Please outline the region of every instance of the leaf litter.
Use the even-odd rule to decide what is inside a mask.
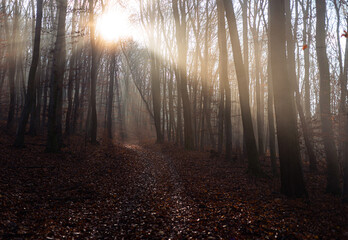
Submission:
[[[305,172],[309,195],[309,199],[287,199],[278,192],[279,180],[268,178],[254,178],[246,173],[246,161],[228,161],[221,157],[211,158],[207,152],[187,151],[171,144],[156,145],[151,143],[133,144],[118,144],[105,141],[97,146],[87,145],[81,137],[71,137],[61,153],[51,154],[44,152],[45,139],[41,137],[29,137],[26,148],[16,149],[11,146],[12,138],[2,133],[0,140],[0,239],[7,239],[243,239],[348,239],[348,207],[340,202],[340,198],[324,194],[325,172],[323,168],[317,173]],[[266,172],[270,170],[269,162],[265,161],[262,165]]]

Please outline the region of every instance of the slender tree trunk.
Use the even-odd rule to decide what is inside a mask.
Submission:
[[[277,123],[277,129],[279,152],[281,180],[281,192],[290,197],[299,197],[307,194],[305,187],[301,163],[297,126],[296,112],[294,104],[293,86],[288,76],[286,65],[286,49],[285,26],[285,9],[284,0],[270,0],[270,12],[269,16],[270,20],[270,29],[272,76],[274,94],[276,119]]]
[[[347,203],[348,201],[348,119],[347,104],[344,105],[345,109],[345,117],[346,117],[344,122],[345,126],[344,133],[344,143],[343,162],[344,169],[343,184],[343,201]],[[346,93],[347,93],[347,87],[346,87],[348,75],[348,39],[346,39],[345,58],[344,64],[344,68],[342,80]],[[348,15],[346,18],[346,23],[348,28]],[[347,94],[345,94],[345,97],[347,97]],[[343,100],[342,98],[341,101]]]
[[[173,100],[173,74],[171,69],[169,69],[170,73],[170,76],[168,84],[168,95],[169,99],[168,99],[169,117],[169,124],[168,135],[168,139],[169,141],[173,141],[174,140],[172,137],[174,133],[173,134],[174,124],[174,117]]]
[[[205,28],[204,41],[203,58],[201,58],[201,78],[203,103],[202,110],[202,114],[201,137],[201,142],[200,147],[202,151],[205,147],[206,141],[206,134],[210,120],[210,117],[208,117],[210,109],[209,106],[209,90],[208,81],[210,80],[208,76],[209,60],[209,42],[210,44],[209,37],[209,1],[207,0],[205,4],[205,16],[207,20],[206,23]],[[220,86],[220,92],[222,92],[220,97],[219,110],[219,123],[218,129],[219,127],[218,146],[218,151],[220,152],[222,151],[223,137],[223,117],[224,95],[222,86]]]
[[[38,73],[36,74],[35,81],[34,99],[33,100],[34,104],[32,106],[30,114],[30,118],[29,135],[34,136],[38,135],[37,134],[37,130],[39,126],[39,119],[40,119],[38,111],[39,102],[40,100],[38,95],[39,93],[38,89],[39,90],[41,78],[41,70],[40,72],[41,67],[41,63],[40,61],[37,68],[38,69],[37,71]]]
[[[252,173],[257,174],[261,172],[261,169],[259,163],[259,157],[255,138],[250,109],[249,100],[249,94],[248,79],[246,75],[245,65],[243,63],[241,50],[236,21],[236,20],[232,3],[230,0],[223,0],[229,29],[231,41],[238,84],[240,100],[242,117],[244,134],[248,159],[248,168]]]
[[[226,159],[232,159],[232,136],[231,113],[231,92],[229,83],[228,72],[228,61],[227,50],[226,35],[225,18],[223,0],[217,0],[218,18],[218,25],[219,57],[220,55],[219,64],[219,70],[220,82],[224,87],[226,98],[225,109],[224,114],[225,118],[226,146]]]
[[[96,144],[97,142],[97,120],[96,99],[96,88],[98,60],[97,59],[97,49],[95,37],[95,33],[94,6],[94,2],[93,0],[89,0],[89,11],[90,33],[90,37],[92,52],[92,63],[91,67],[90,88],[90,119],[89,136],[92,144]]]
[[[306,148],[309,159],[310,165],[310,169],[314,171],[317,169],[316,162],[316,158],[314,152],[313,146],[311,142],[311,138],[309,129],[304,113],[301,103],[301,99],[298,87],[298,83],[296,74],[295,61],[295,46],[294,37],[293,37],[296,32],[293,35],[292,30],[291,17],[290,2],[286,1],[285,5],[286,19],[286,28],[287,50],[288,54],[287,63],[288,74],[292,87],[292,91],[294,91],[296,95],[295,98],[297,109],[299,115],[303,133]],[[309,49],[305,49],[306,52]]]
[[[28,85],[27,95],[26,96],[24,109],[23,109],[20,120],[14,144],[14,146],[19,147],[24,147],[24,135],[30,112],[33,114],[32,108],[35,104],[36,86],[35,82],[36,78],[37,67],[39,62],[41,36],[42,18],[43,0],[37,0],[37,12],[35,32],[35,38],[34,42],[32,62],[29,74]]]
[[[322,0],[316,0],[316,12],[317,16],[316,29],[316,47],[318,63],[319,67],[320,83],[320,111],[322,134],[326,157],[327,165],[327,185],[326,192],[334,194],[338,194],[341,192],[340,188],[339,171],[339,167],[337,154],[335,142],[333,136],[334,136],[331,119],[330,100],[331,93],[330,90],[330,78],[329,65],[326,50],[326,45],[325,41],[326,37],[325,23],[326,7],[326,1]]]
[[[247,85],[249,88],[249,52],[248,33],[248,4],[249,0],[240,0],[242,8],[243,29],[243,58],[245,66],[245,72],[247,81]],[[247,157],[246,140],[244,132],[242,141],[243,145],[243,153],[244,157]]]
[[[62,88],[64,77],[66,56],[65,43],[65,28],[67,8],[67,0],[59,0],[58,5],[58,24],[56,40],[54,51],[53,64],[50,87],[50,97],[48,117],[48,134],[46,150],[48,152],[56,152],[60,151],[62,143],[61,135],[62,136],[61,130],[62,112],[61,110],[62,106]]]
[[[36,88],[36,97],[37,101],[35,111],[35,116],[33,117],[31,117],[30,122],[29,134],[36,136],[41,127],[41,115],[42,95],[42,89],[43,83],[42,79],[45,79],[45,66],[40,62],[42,64],[39,64],[38,68],[40,71],[40,77],[37,77]]]
[[[346,111],[346,107],[347,83],[346,76],[344,76],[344,68],[342,60],[342,50],[340,38],[340,25],[341,21],[340,10],[341,4],[339,0],[334,0],[336,1],[333,1],[335,8],[337,18],[336,29],[336,36],[338,48],[338,60],[340,72],[339,79],[341,90],[340,94],[339,111],[339,132],[338,151],[339,155],[338,156],[339,160],[343,160],[344,144],[345,134],[346,134],[344,130],[345,126]]]
[[[223,146],[224,126],[224,116],[225,102],[225,98],[224,87],[222,83],[219,86],[219,95],[218,114],[218,152],[221,153],[222,153]],[[202,126],[204,126],[204,119],[202,119]],[[202,110],[205,111],[205,109]]]
[[[268,118],[269,136],[269,140],[270,156],[272,172],[273,176],[279,175],[278,174],[276,159],[276,149],[275,140],[276,142],[275,134],[274,113],[274,100],[273,96],[274,96],[273,92],[272,73],[271,67],[270,50],[270,44],[268,44],[268,49],[269,47],[268,54],[268,83]]]
[[[16,97],[15,82],[16,69],[17,61],[17,46],[18,41],[17,36],[19,20],[19,10],[18,1],[16,0],[14,2],[13,19],[12,40],[10,55],[9,60],[9,73],[8,80],[9,78],[10,96],[10,100],[8,113],[7,124],[6,128],[10,131],[13,129],[14,122],[15,106]]]
[[[194,145],[192,131],[191,105],[188,94],[187,85],[187,72],[186,68],[187,62],[187,47],[186,24],[186,14],[185,9],[186,1],[181,1],[180,8],[180,15],[179,13],[178,4],[178,0],[173,0],[172,5],[174,16],[176,28],[176,37],[178,52],[178,74],[180,81],[180,89],[183,106],[184,120],[184,129],[185,149],[193,149]]]
[[[268,77],[267,81],[268,91],[268,120],[269,136],[269,140],[270,156],[272,172],[273,176],[277,176],[278,175],[278,171],[276,155],[276,140],[275,131],[274,110],[274,98],[273,87],[272,74],[271,53],[270,31],[270,30],[269,26],[267,30],[268,38],[268,50],[267,69],[267,73]],[[268,27],[270,24],[270,18],[268,18]]]
[[[126,137],[125,128],[124,129],[125,119],[125,115],[123,111],[122,110],[121,104],[120,85],[120,80],[118,76],[117,72],[116,70],[115,79],[116,94],[117,102],[118,116],[118,120],[119,124],[121,141],[124,141]],[[117,65],[116,66],[117,68]]]
[[[309,54],[310,52],[308,48],[304,53],[304,67],[305,71],[304,82],[304,87],[305,91],[304,98],[304,102],[305,107],[304,107],[306,119],[307,123],[310,125],[311,114],[310,105],[310,82],[309,78],[310,72],[309,74],[310,66],[310,61]],[[307,0],[306,2],[306,6],[305,8],[303,4],[302,6],[303,10],[303,45],[305,45],[309,46],[310,42],[310,32],[311,30],[310,25],[308,28],[309,10],[311,1]]]
[[[4,0],[2,0],[1,11],[1,20],[3,23],[3,27],[4,35],[3,37],[5,41],[9,41],[10,37],[8,22],[8,16],[9,18],[6,8],[6,1]],[[6,58],[5,59],[4,64],[2,61],[0,64],[3,64],[3,68],[1,72],[0,79],[0,95],[2,92],[3,84],[4,84],[7,73],[7,72],[9,69],[9,64]],[[5,51],[2,51],[0,56],[2,60],[4,55],[5,57],[6,55],[4,54],[7,54],[12,51],[11,50],[5,49]],[[1,107],[0,109],[0,117],[2,117],[2,113],[3,109]]]
[[[115,75],[116,65],[116,57],[115,52],[112,52],[110,58],[111,56],[110,67],[110,73],[109,92],[108,96],[107,113],[107,134],[110,139],[112,139],[112,116],[114,93],[114,82],[116,74]]]
[[[159,68],[159,60],[156,56],[155,49],[159,46],[155,46],[160,43],[155,40],[155,8],[156,8],[154,0],[150,1],[148,8],[150,12],[149,15],[150,20],[149,41],[151,45],[150,48],[150,62],[151,86],[153,110],[155,129],[156,129],[157,143],[163,143],[163,134],[161,130],[161,88],[160,86],[161,84]]]
[[[260,56],[261,58],[260,51],[260,46],[258,34],[259,34],[257,29],[255,29],[254,37],[255,59],[255,69],[256,79],[255,77],[256,83],[256,103],[257,117],[258,144],[258,148],[260,157],[264,157],[264,150],[263,137],[264,133],[263,118],[263,114],[264,109],[261,103],[261,97],[263,100],[263,91],[261,91],[260,80],[261,80],[260,75]]]
[[[71,123],[70,125],[71,120],[73,101],[72,97],[73,93],[73,86],[74,80],[77,81],[73,78],[76,76],[76,57],[77,53],[76,44],[74,40],[72,42],[72,47],[71,56],[69,64],[69,70],[68,87],[67,94],[68,102],[68,106],[66,114],[65,125],[65,135],[69,136],[71,133]],[[78,5],[78,1],[74,0],[74,4],[72,20],[71,35],[73,37],[74,37],[76,30],[76,13]]]

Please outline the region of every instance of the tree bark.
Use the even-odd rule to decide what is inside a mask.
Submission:
[[[72,95],[73,91],[73,87],[74,79],[76,82],[76,56],[77,54],[76,43],[74,39],[75,34],[76,30],[76,15],[78,1],[74,0],[74,4],[72,20],[71,33],[71,37],[73,38],[72,43],[72,47],[71,56],[69,64],[69,69],[68,88],[67,95],[68,101],[68,105],[65,122],[65,135],[69,136],[71,133],[71,118],[73,102]]]
[[[93,0],[89,0],[89,11],[90,33],[90,37],[92,53],[92,63],[90,71],[91,71],[90,82],[90,114],[89,134],[90,140],[92,144],[96,144],[97,142],[97,122],[96,99],[96,86],[98,65],[96,40],[95,39],[95,33],[94,6],[94,2]]]
[[[13,128],[14,123],[15,105],[16,98],[15,83],[16,68],[17,62],[17,43],[18,41],[17,36],[19,20],[19,10],[18,1],[16,0],[14,2],[13,18],[12,39],[11,49],[10,53],[9,62],[9,74],[8,78],[9,80],[10,96],[9,111],[8,109],[7,127],[6,125],[7,130],[11,131]]]
[[[277,128],[280,164],[281,182],[281,192],[290,197],[299,197],[307,195],[305,187],[301,163],[297,126],[296,112],[294,102],[293,87],[288,75],[286,65],[285,13],[285,9],[284,0],[269,0],[270,10],[269,16],[270,20],[270,29],[272,77],[274,93],[274,98]]]
[[[50,96],[48,118],[48,134],[46,150],[48,152],[56,152],[60,151],[62,144],[62,135],[61,131],[62,111],[61,112],[62,105],[62,89],[64,77],[66,56],[65,43],[65,28],[67,8],[67,0],[59,0],[58,5],[58,24],[53,60],[53,66],[50,85]]]
[[[222,0],[217,0],[218,20],[218,31],[219,53],[219,70],[220,82],[224,87],[226,98],[224,114],[225,119],[226,145],[226,159],[232,159],[232,136],[231,113],[231,92],[229,83],[228,72],[228,62],[227,49],[225,19],[224,6]]]
[[[296,32],[293,35],[292,31],[291,16],[290,2],[286,1],[285,5],[286,19],[286,25],[287,53],[288,51],[287,61],[288,75],[291,83],[292,89],[296,94],[295,98],[297,109],[299,115],[306,148],[309,159],[310,165],[310,169],[313,171],[317,170],[317,163],[311,139],[309,126],[308,126],[301,103],[300,92],[299,94],[298,83],[296,74],[295,61],[295,42],[293,37]],[[310,49],[305,49],[306,52]]]
[[[326,5],[326,1],[322,0],[316,0],[316,12],[317,16],[316,27],[316,47],[318,63],[319,67],[320,83],[320,101],[319,99],[320,109],[321,125],[323,141],[325,150],[327,165],[327,183],[326,192],[334,194],[338,194],[342,191],[340,189],[339,170],[339,166],[338,159],[335,142],[333,136],[334,136],[331,119],[330,100],[331,93],[330,92],[330,76],[328,59],[326,51],[326,34],[325,25]]]
[[[348,119],[347,104],[344,105],[345,109],[345,118],[344,125],[345,123],[344,136],[344,143],[343,162],[344,169],[343,184],[343,201],[347,203],[348,201]],[[345,85],[344,84],[346,93],[347,92],[346,83],[347,83],[348,73],[348,39],[346,39],[345,58],[344,64],[344,68],[342,80]],[[348,15],[346,18],[346,23],[348,28]]]
[[[35,37],[33,50],[32,63],[30,68],[28,80],[27,93],[25,101],[25,105],[21,115],[15,141],[13,146],[20,147],[24,147],[24,135],[30,112],[32,111],[32,107],[35,103],[36,96],[36,76],[37,68],[39,63],[40,49],[41,38],[42,18],[43,0],[37,0],[37,11],[35,31]]]
[[[259,163],[259,157],[255,138],[250,109],[249,100],[249,92],[248,79],[246,75],[245,65],[243,63],[241,50],[236,21],[236,20],[232,3],[230,0],[223,0],[227,19],[232,47],[237,78],[238,83],[239,93],[241,108],[243,127],[247,153],[248,161],[248,167],[249,171],[255,174],[259,174],[261,170]]]
[[[178,74],[180,81],[180,89],[183,106],[184,120],[184,129],[185,149],[193,149],[194,145],[192,130],[191,105],[188,94],[187,87],[187,71],[186,67],[187,63],[187,47],[186,24],[186,14],[185,10],[186,6],[186,1],[184,0],[180,1],[180,12],[179,14],[178,0],[173,0],[172,5],[175,23],[176,29],[176,37],[178,52]]]
[[[110,57],[111,58],[110,65],[110,75],[109,90],[107,108],[107,134],[110,139],[114,138],[113,137],[112,130],[112,112],[113,108],[114,90],[114,84],[116,73],[116,54],[113,50]]]

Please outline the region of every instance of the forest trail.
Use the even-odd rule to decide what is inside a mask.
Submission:
[[[156,230],[160,236],[162,235],[167,237],[174,238],[179,236],[185,232],[186,234],[189,229],[189,223],[192,219],[191,209],[194,207],[192,200],[186,194],[182,184],[182,180],[174,166],[171,158],[162,154],[155,146],[149,149],[140,145],[125,145],[125,147],[136,153],[135,160],[136,161],[135,176],[134,180],[129,187],[131,193],[128,197],[128,203],[132,202],[133,210],[149,214],[160,220],[158,224],[162,224],[166,227],[156,225],[144,231],[150,233]]]
[[[325,172],[309,177],[310,200],[288,199],[279,193],[277,180],[251,178],[246,172],[246,163],[227,161],[222,158],[209,156],[208,152],[188,151],[171,144],[155,144],[151,143],[133,144],[115,144],[104,142],[97,146],[85,145],[81,139],[71,139],[71,144],[67,144],[62,153],[52,155],[44,152],[44,137],[28,138],[27,148],[15,149],[11,147],[13,140],[2,133],[0,140],[0,239],[183,239],[317,239],[344,239],[348,233],[347,224],[348,208],[340,203],[339,199],[325,194],[321,190],[325,180]],[[264,169],[269,170],[268,164],[264,164]]]

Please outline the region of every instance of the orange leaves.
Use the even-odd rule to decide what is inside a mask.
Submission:
[[[340,36],[343,37],[348,38],[348,32],[347,31],[343,31],[345,32]]]
[[[302,48],[302,50],[306,50],[308,47],[307,43],[306,45],[305,43]]]

